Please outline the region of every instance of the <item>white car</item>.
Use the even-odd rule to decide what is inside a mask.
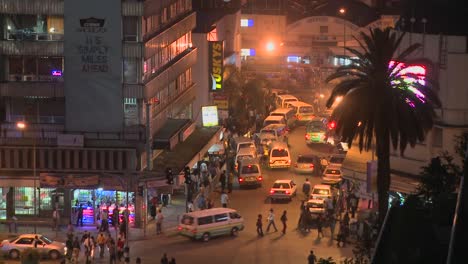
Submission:
[[[331,185],[324,185],[320,184],[318,185],[314,185],[312,191],[311,191],[309,199],[313,200],[317,199],[322,200],[326,199],[328,197],[329,199],[332,195]]]
[[[57,259],[61,257],[66,255],[67,251],[64,243],[58,242],[51,239],[45,236],[38,234],[24,234],[5,240],[3,240],[0,245],[0,249],[3,254],[8,256],[12,259],[19,259],[21,252],[27,249],[34,248],[35,244],[35,238],[37,235],[37,248],[38,252],[41,256],[45,256],[53,259]]]
[[[334,184],[340,182],[342,179],[342,172],[341,167],[335,166],[327,166],[323,173],[322,178],[322,183],[329,184]]]
[[[320,199],[311,199],[310,201],[309,199],[306,205],[310,213],[316,214],[320,214],[325,212],[325,207],[324,200]]]
[[[296,195],[297,189],[297,187],[293,180],[276,180],[271,188],[269,193],[269,197],[272,201],[279,200],[283,199],[292,200],[292,197]]]

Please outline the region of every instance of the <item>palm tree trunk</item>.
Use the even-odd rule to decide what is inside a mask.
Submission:
[[[379,218],[379,223],[383,223],[384,218],[386,213],[388,209],[388,205],[390,181],[390,151],[389,132],[387,129],[382,136],[377,138],[377,146],[376,153],[378,158],[377,179],[378,204]]]

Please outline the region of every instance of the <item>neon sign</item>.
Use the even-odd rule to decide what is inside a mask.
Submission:
[[[393,73],[397,73],[396,77],[404,82],[407,89],[414,93],[419,100],[423,103],[425,102],[424,98],[425,98],[424,94],[413,84],[422,85],[422,86],[426,85],[426,75],[427,71],[425,65],[405,65],[404,63],[400,63],[395,61],[390,61],[389,68],[394,67]],[[415,105],[409,98],[406,98],[406,102],[414,109]],[[395,80],[390,83],[393,85],[400,86],[400,80]]]
[[[60,70],[52,70],[51,74],[53,75],[51,76],[62,76],[62,71]]]

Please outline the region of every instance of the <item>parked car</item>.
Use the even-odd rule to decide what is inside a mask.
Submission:
[[[307,201],[306,206],[309,211],[309,213],[318,214],[324,213],[325,211],[324,199],[311,199]]]
[[[57,259],[61,257],[66,255],[67,251],[65,244],[51,239],[47,237],[40,234],[23,234],[9,239],[1,241],[0,248],[1,252],[12,259],[18,259],[23,251],[27,249],[34,248],[36,243],[37,243],[37,249],[39,254],[44,257],[48,257],[52,259]],[[37,242],[34,240],[37,236]]]
[[[272,201],[286,199],[291,201],[293,196],[295,196],[297,191],[297,187],[293,180],[276,180],[271,188],[269,193],[269,197]]]

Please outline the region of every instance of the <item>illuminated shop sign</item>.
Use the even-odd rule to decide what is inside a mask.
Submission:
[[[221,91],[223,88],[223,78],[224,68],[223,64],[224,62],[223,45],[223,41],[209,41],[209,71],[210,91]]]

